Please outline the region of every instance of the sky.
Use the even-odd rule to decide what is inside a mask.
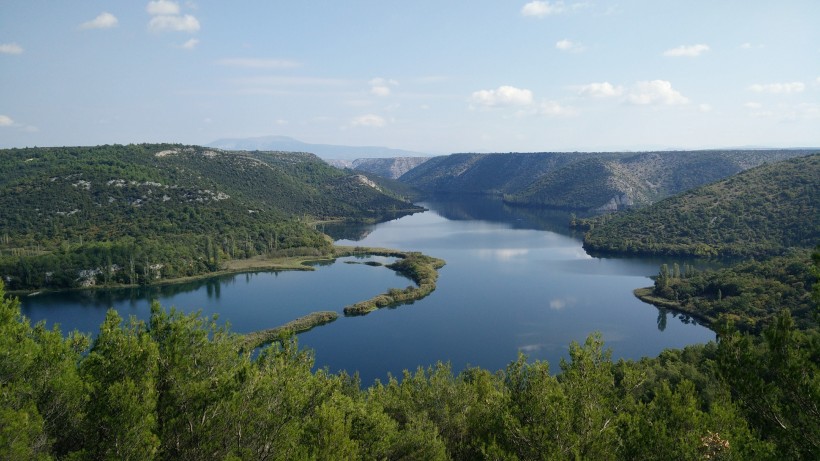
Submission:
[[[206,144],[217,139],[281,135],[312,143],[390,147],[437,154],[455,152],[582,151],[764,147],[820,147],[820,1],[761,0],[613,1],[414,0],[410,1],[158,0],[0,0],[0,147],[119,144],[151,142]]]

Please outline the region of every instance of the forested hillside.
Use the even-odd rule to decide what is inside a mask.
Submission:
[[[718,330],[720,322],[731,322],[737,329],[759,334],[767,327],[772,325],[785,308],[790,311],[798,328],[805,330],[816,329],[818,325],[818,307],[812,300],[811,288],[818,276],[811,269],[811,252],[806,249],[793,249],[786,255],[760,260],[753,259],[715,270],[697,271],[687,264],[662,265],[652,289],[641,289],[636,293],[640,299],[658,306],[693,315]]]
[[[436,157],[403,175],[401,180],[427,193],[458,193],[503,195],[506,202],[515,205],[585,211],[610,211],[647,205],[666,197],[725,178],[744,170],[765,163],[805,155],[811,151],[789,150],[760,150],[728,151],[687,151],[632,153],[562,153],[456,154],[444,157]]]
[[[327,238],[310,226],[312,221],[331,219],[374,220],[419,208],[386,193],[366,177],[334,169],[313,155],[269,152],[233,153],[193,146],[171,145],[121,145],[112,146],[12,149],[0,151],[0,239],[0,273],[12,289],[84,285],[98,282],[147,283],[157,279],[197,274],[218,268],[220,260],[289,252],[326,253],[330,247]]]
[[[777,254],[790,247],[812,248],[820,239],[820,155],[812,155],[761,166],[721,181],[670,198],[646,208],[597,218],[587,222],[586,226],[591,228],[585,236],[584,245],[587,250],[634,254],[669,254],[711,256],[746,256]]]

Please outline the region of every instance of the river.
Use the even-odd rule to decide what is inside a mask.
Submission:
[[[444,199],[422,203],[429,211],[370,226],[329,227],[324,230],[338,239],[336,243],[419,251],[448,261],[440,273],[437,290],[426,298],[409,305],[379,310],[362,317],[339,318],[336,322],[299,335],[300,346],[314,349],[317,367],[360,373],[364,385],[422,366],[449,361],[456,372],[467,366],[479,366],[492,370],[502,369],[522,351],[532,359],[548,360],[556,372],[561,358],[565,358],[571,341],[583,342],[588,334],[598,331],[615,358],[637,358],[656,355],[665,348],[677,348],[714,339],[714,333],[700,325],[638,301],[631,290],[651,284],[660,264],[679,262],[674,260],[593,258],[582,249],[580,237],[567,230],[568,215],[562,213],[509,208],[499,201],[479,198]],[[151,299],[158,299],[162,306],[219,315],[219,322],[228,322],[232,331],[245,332],[276,326],[316,310],[341,310],[345,305],[374,296],[392,287],[403,288],[412,282],[383,267],[349,263],[364,261],[345,257],[332,264],[318,265],[313,272],[260,272],[219,277],[183,284],[138,289],[94,290],[44,294],[22,298],[23,313],[36,322],[59,323],[63,330],[95,331],[111,305],[123,315],[147,319]],[[388,258],[373,258],[384,264]]]

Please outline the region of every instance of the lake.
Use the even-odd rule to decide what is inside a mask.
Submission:
[[[654,356],[666,348],[677,348],[714,339],[714,333],[699,324],[640,302],[631,292],[636,288],[651,285],[660,264],[683,261],[639,258],[593,258],[582,249],[580,236],[569,232],[567,213],[509,208],[498,200],[479,198],[443,198],[421,204],[430,211],[370,226],[325,226],[324,231],[338,238],[337,243],[419,251],[448,261],[441,271],[436,292],[410,305],[382,309],[362,317],[341,317],[335,322],[299,335],[300,346],[314,349],[317,367],[360,373],[364,386],[406,370],[449,361],[456,372],[470,365],[495,370],[503,368],[522,351],[532,359],[548,360],[556,372],[561,358],[565,358],[571,341],[583,342],[590,333],[599,331],[615,359]],[[48,324],[59,323],[62,329],[95,332],[111,305],[123,315],[147,319],[151,299],[158,299],[163,306],[218,315],[221,322],[229,322],[233,331],[244,332],[273,327],[316,310],[335,310],[393,288],[403,288],[413,282],[386,268],[360,264],[364,259],[342,258],[331,264],[318,264],[314,272],[262,272],[216,277],[189,283],[137,289],[93,290],[41,294],[22,298],[23,313],[34,321],[46,320]],[[389,264],[390,259],[378,257],[369,259]]]

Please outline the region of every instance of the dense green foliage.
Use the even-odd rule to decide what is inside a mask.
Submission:
[[[728,151],[699,151],[620,153],[520,153],[498,154],[458,154],[433,158],[403,175],[400,180],[429,193],[484,194],[503,195],[505,201],[516,205],[588,211],[614,210],[644,206],[669,196],[728,177],[746,169],[762,164],[817,152],[801,150],[764,150]]]
[[[820,239],[820,154],[760,166],[732,177],[679,195],[645,208],[598,218],[585,224],[590,229],[585,236],[584,246],[587,250],[632,254],[693,255],[702,256],[731,256],[762,255],[781,253],[791,246],[812,248]]]
[[[337,170],[310,154],[291,154],[271,152],[233,153],[192,146],[170,145],[119,145],[91,147],[13,149],[0,151],[0,247],[0,276],[5,276],[10,289],[56,288],[99,283],[148,283],[157,279],[192,275],[217,269],[221,260],[263,255],[324,254],[330,251],[330,242],[309,224],[314,220],[333,219],[375,220],[416,208],[371,186],[363,176]]]
[[[787,256],[776,257],[761,261],[751,260],[713,271],[693,271],[687,267],[681,270],[677,264],[671,269],[666,265],[662,266],[650,295],[642,299],[698,316],[709,322],[730,322],[741,331],[751,331],[759,334],[766,326],[770,325],[783,309],[790,310],[798,327],[804,330],[817,328],[816,308],[809,289],[817,280],[811,269],[809,250],[794,251]]]
[[[572,344],[556,375],[545,362],[529,362],[522,356],[497,374],[474,367],[456,375],[443,364],[361,389],[355,379],[323,370],[312,371],[312,357],[289,340],[271,345],[255,357],[239,351],[243,340],[201,316],[167,312],[154,305],[150,322],[124,321],[112,310],[91,345],[86,337],[45,330],[42,324],[31,326],[20,314],[18,301],[3,296],[0,290],[0,459],[163,459],[186,460],[235,459],[263,460],[296,459],[812,459],[818,448],[818,420],[820,337],[814,332],[794,332],[787,313],[771,326],[760,344],[741,334],[729,334],[720,343],[664,352],[659,358],[613,362],[596,334],[582,344]]]

